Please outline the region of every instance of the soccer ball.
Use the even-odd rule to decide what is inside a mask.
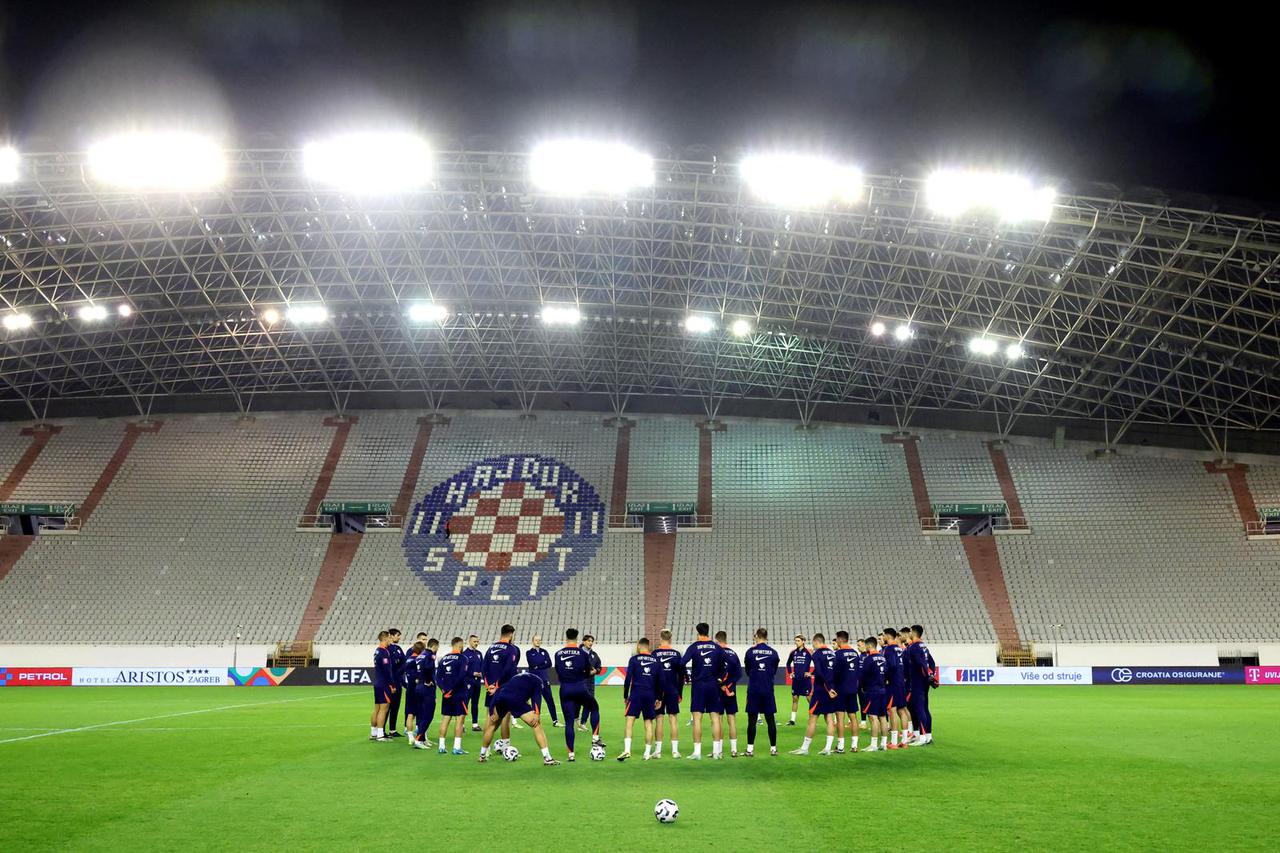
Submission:
[[[502,755],[505,760],[509,762],[516,761],[520,756],[519,750],[513,745],[508,744],[502,751]]]
[[[661,799],[655,806],[654,813],[658,822],[663,823],[674,823],[678,817],[679,811],[677,804],[672,799]]]
[[[606,757],[606,752],[605,747],[599,744],[594,744],[590,750],[590,757],[592,761],[603,761]]]

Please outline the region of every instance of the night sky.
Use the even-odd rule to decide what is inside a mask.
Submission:
[[[1266,21],[1180,11],[1179,4],[965,4],[961,5],[641,2],[338,3],[325,0],[92,4],[48,1],[0,6],[0,109],[7,134],[23,149],[83,148],[96,134],[130,121],[176,121],[216,132],[241,144],[297,144],[322,129],[360,123],[411,124],[438,144],[522,149],[541,136],[567,132],[602,134],[633,140],[656,155],[736,157],[752,147],[797,147],[834,153],[873,172],[926,173],[933,165],[983,163],[1028,171],[1081,190],[1108,183],[1127,193],[1158,186],[1180,201],[1211,203],[1194,194],[1248,201],[1243,207],[1280,209],[1280,171],[1273,164],[1274,137],[1266,130],[1275,107],[1274,35]]]

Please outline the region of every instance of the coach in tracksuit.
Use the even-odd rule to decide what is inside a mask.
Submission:
[[[542,639],[540,635],[534,635],[532,639],[532,646],[525,653],[527,671],[534,673],[542,680],[541,702],[545,704],[555,727],[559,727],[558,716],[550,685],[550,673],[552,666],[552,660],[550,655],[542,646]]]
[[[483,669],[484,655],[479,649],[479,638],[473,634],[468,637],[468,645],[461,653],[467,672],[465,703],[469,704],[473,731],[481,731],[478,722],[478,710],[480,705],[483,688]]]

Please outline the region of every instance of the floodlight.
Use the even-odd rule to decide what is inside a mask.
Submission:
[[[899,341],[906,341],[911,339],[914,335],[914,331],[910,325],[906,324],[900,324],[895,328],[893,333],[895,338]]]
[[[23,313],[12,313],[4,316],[3,321],[3,325],[6,330],[13,331],[25,330],[33,325],[33,321],[30,315]]]
[[[1017,175],[978,171],[942,170],[931,175],[926,184],[926,201],[931,210],[940,216],[953,217],[972,211],[993,211],[1000,220],[1009,222],[1032,221],[1045,221],[1051,217],[1056,191],[1051,187],[1035,188],[1029,178]]]
[[[698,334],[707,333],[715,329],[715,322],[710,316],[701,314],[691,314],[685,318],[684,325],[687,331]]]
[[[107,311],[106,306],[90,303],[80,307],[78,311],[79,318],[84,321],[94,322],[104,320],[107,316]]]
[[[304,173],[312,180],[358,194],[381,195],[415,189],[429,182],[435,172],[433,156],[427,141],[413,134],[401,132],[359,132],[343,134],[305,145],[302,153]]]
[[[1011,343],[1006,347],[1005,352],[1006,357],[1010,360],[1017,360],[1024,356],[1024,349],[1019,343]]]
[[[267,308],[261,315],[262,322],[268,325],[274,325],[281,319],[279,311],[273,308]]]
[[[286,319],[293,323],[300,325],[306,325],[322,323],[329,318],[329,313],[323,304],[302,304],[291,306],[286,310]]]
[[[886,330],[886,326],[883,322],[878,321],[871,323],[870,331],[873,336],[879,337],[885,334]]]
[[[998,342],[992,339],[983,337],[974,337],[969,342],[969,348],[972,353],[983,355],[991,355],[996,353],[999,348]]]
[[[0,183],[11,183],[17,181],[20,175],[20,156],[17,150],[11,146],[0,147]]]
[[[757,154],[746,157],[740,165],[740,175],[754,195],[765,201],[785,207],[808,208],[824,205],[835,199],[845,202],[854,202],[860,197],[862,189],[862,172],[855,167],[844,166],[824,158],[810,155],[785,154]]]
[[[172,131],[173,132],[126,133],[110,137],[91,146],[88,152],[88,162],[91,175],[97,181],[130,189],[162,191],[190,191],[210,188],[220,183],[225,176],[226,166],[221,148],[212,140],[195,133]]]
[[[128,318],[133,314],[134,310],[130,304],[126,303],[121,303],[116,310],[121,318]]]
[[[409,317],[413,322],[420,323],[433,322],[437,323],[442,322],[446,319],[449,313],[445,306],[434,303],[421,302],[410,304],[408,312]]]
[[[738,319],[733,322],[731,328],[732,334],[738,337],[744,337],[748,335],[752,332],[752,327],[749,321],[742,319]]]
[[[535,187],[546,192],[563,195],[602,194],[623,194],[634,189],[650,186],[654,183],[653,161],[649,155],[622,144],[575,140],[560,140],[540,144],[530,153],[529,178]]]
[[[577,307],[570,305],[546,305],[541,312],[541,319],[548,325],[559,325],[570,326],[578,324],[581,319],[581,313]]]

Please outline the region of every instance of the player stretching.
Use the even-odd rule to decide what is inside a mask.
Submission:
[[[414,666],[410,671],[414,688],[413,700],[415,720],[415,728],[412,742],[415,748],[424,749],[431,749],[429,730],[436,713],[436,685],[435,681],[437,664],[435,654],[439,646],[439,640],[429,638],[424,649],[419,650]],[[415,643],[414,649],[418,649],[421,643]]]
[[[841,630],[836,633],[836,644],[833,674],[837,692],[837,712],[838,738],[835,753],[844,755],[846,734],[850,737],[850,752],[858,752],[858,694],[860,675],[859,651],[849,644],[849,632]]]
[[[700,623],[696,626],[697,640],[686,649],[681,661],[689,673],[691,684],[691,704],[694,747],[690,759],[699,761],[702,757],[702,717],[705,712],[711,716],[713,742],[713,759],[722,759],[722,746],[720,713],[722,696],[721,689],[724,667],[724,657],[718,644],[710,639],[708,623]]]
[[[796,755],[807,755],[815,732],[818,717],[824,717],[826,726],[826,746],[817,754],[824,755],[831,755],[835,737],[838,693],[834,680],[835,651],[826,646],[824,635],[816,632],[813,636],[814,647],[812,652],[813,670],[813,681],[809,704],[809,716],[804,739],[801,747],[790,752]]]
[[[582,707],[593,711],[598,727],[599,709],[594,697],[587,689],[587,683],[593,679],[590,654],[576,643],[580,632],[575,628],[565,630],[566,645],[556,652],[554,665],[560,685],[560,706],[566,720],[565,739],[568,752],[567,761],[574,762],[575,722]],[[593,737],[593,742],[603,744],[599,739],[598,731]]]
[[[919,732],[919,736],[912,745],[917,746],[932,744],[932,720],[928,705],[928,691],[937,685],[937,669],[936,664],[928,648],[922,641],[924,628],[918,624],[911,627],[911,641],[905,654],[906,673],[907,677],[908,705],[913,719]]]
[[[680,652],[671,646],[672,634],[669,629],[663,629],[660,634],[660,645],[652,654],[661,665],[660,678],[661,682],[662,708],[656,725],[654,758],[660,758],[662,748],[663,716],[668,721],[672,758],[681,758],[678,747],[678,717],[683,688],[685,681],[685,671]]]
[[[867,656],[863,665],[861,683],[866,700],[866,704],[863,709],[867,716],[871,735],[871,742],[867,752],[887,749],[888,724],[887,715],[889,696],[889,677],[884,655],[879,652],[877,639],[869,636],[866,640]]]
[[[908,717],[905,710],[906,696],[903,662],[904,648],[898,644],[898,632],[892,628],[885,628],[881,635],[881,653],[885,659],[889,683],[888,717],[890,732],[889,749],[898,749],[900,739],[902,748],[907,745]]]
[[[491,695],[491,712],[483,733],[479,762],[484,763],[488,758],[490,744],[498,727],[512,716],[520,717],[532,730],[535,740],[541,751],[544,766],[553,766],[561,764],[551,756],[546,736],[534,706],[535,698],[541,695],[541,679],[535,674],[524,672],[513,675]]]
[[[754,633],[755,644],[745,654],[745,667],[747,674],[747,692],[746,711],[748,718],[746,757],[753,757],[758,715],[763,715],[766,721],[770,743],[770,756],[777,756],[776,699],[774,689],[774,677],[779,667],[780,659],[778,653],[767,644],[767,630],[761,626]]]
[[[643,760],[649,761],[654,738],[654,721],[657,711],[662,705],[661,698],[662,684],[660,663],[650,653],[650,640],[645,636],[638,641],[635,654],[629,660],[623,688],[625,728],[623,751],[617,758],[620,763],[631,757],[630,751],[634,720],[640,717],[643,721],[645,744]]]
[[[436,666],[435,681],[441,693],[441,711],[442,717],[438,735],[438,752],[443,755],[446,751],[446,738],[451,723],[454,727],[453,755],[467,754],[462,748],[462,738],[470,693],[471,675],[463,647],[463,639],[455,636],[451,641],[451,651],[440,658]]]
[[[500,630],[500,641],[489,647],[484,656],[483,675],[487,693],[486,707],[492,717],[492,704],[498,690],[517,674],[521,651],[513,644],[514,626],[505,623]],[[501,737],[497,743],[497,747],[500,751],[509,743],[511,723],[511,716],[500,716],[501,726]]]
[[[542,637],[536,633],[532,639],[532,647],[525,652],[527,670],[533,673],[543,680],[543,688],[541,694],[540,702],[545,703],[553,721],[553,727],[560,727],[555,704],[551,689],[549,675],[552,664],[551,656],[542,646]]]
[[[806,646],[806,638],[802,635],[797,634],[794,638],[795,647],[791,650],[786,663],[787,670],[791,677],[792,702],[790,719],[787,726],[796,726],[797,707],[801,697],[807,698],[811,691],[812,654]]]
[[[479,649],[479,638],[473,634],[468,637],[468,646],[462,653],[467,669],[467,694],[465,700],[470,706],[472,724],[471,729],[478,732],[481,728],[478,723],[478,711],[483,690],[483,669],[484,655]]]
[[[714,637],[721,648],[725,671],[721,683],[722,724],[727,730],[730,743],[730,757],[738,758],[736,726],[736,716],[738,712],[737,683],[741,678],[743,670],[738,654],[727,645],[727,633],[719,630]]]
[[[390,633],[384,630],[378,633],[378,645],[374,653],[374,677],[373,682],[374,706],[371,718],[371,731],[370,740],[379,741],[389,740],[384,731],[384,726],[389,709],[391,700],[397,689],[394,680],[390,654],[387,649]]]

